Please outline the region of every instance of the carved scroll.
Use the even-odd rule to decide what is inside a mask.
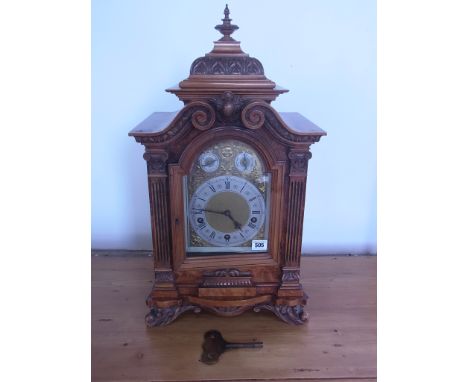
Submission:
[[[199,130],[208,130],[213,126],[216,118],[215,111],[212,106],[208,103],[200,101],[193,101],[186,105],[177,115],[171,123],[169,127],[162,132],[154,135],[135,135],[134,137],[137,142],[146,145],[154,145],[165,144],[177,137],[181,137],[193,127]]]
[[[242,121],[246,128],[254,130],[262,127],[265,121],[265,114],[261,109],[268,105],[263,101],[256,101],[248,104],[243,110],[241,115]]]
[[[204,131],[210,129],[213,125],[215,121],[215,112],[213,108],[208,103],[199,101],[194,101],[188,105],[193,109],[193,113],[191,115],[191,123],[196,129]]]
[[[300,143],[311,144],[319,141],[321,136],[317,135],[308,135],[298,134],[291,130],[285,123],[280,116],[267,102],[259,100],[254,100],[247,104],[242,111],[241,116],[242,122],[246,128],[255,130],[264,126],[269,129],[276,138],[280,141],[287,144],[296,143]]]

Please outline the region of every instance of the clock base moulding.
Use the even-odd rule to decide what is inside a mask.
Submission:
[[[229,317],[237,316],[251,309],[255,312],[259,312],[262,310],[267,310],[273,313],[279,318],[288,324],[299,325],[306,323],[308,319],[308,314],[304,309],[308,296],[304,293],[302,297],[293,299],[277,298],[271,295],[260,296],[249,299],[239,300],[212,300],[193,297],[188,297],[177,300],[162,300],[155,302],[149,302],[150,312],[146,315],[145,320],[148,327],[164,326],[170,324],[183,313],[189,311],[193,311],[198,314],[203,310],[209,311],[220,316]]]
[[[175,278],[173,272],[167,270],[155,272],[156,281],[150,294],[147,299],[147,304],[150,310],[146,317],[147,327],[164,326],[172,322],[181,314],[188,311],[199,313],[203,309],[221,316],[230,317],[239,315],[252,308],[255,313],[264,310],[271,311],[284,321],[290,324],[299,325],[306,322],[308,315],[304,310],[307,300],[307,295],[303,292],[302,287],[299,283],[299,272],[297,268],[283,267],[282,285],[276,293],[277,287],[270,285],[256,285],[251,271],[244,271],[234,268],[217,269],[203,272],[202,280],[197,287],[192,288],[192,295],[181,295],[177,290],[174,283]],[[273,294],[262,294],[257,292],[262,288],[272,290]]]

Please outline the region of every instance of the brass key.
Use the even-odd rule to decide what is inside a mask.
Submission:
[[[232,343],[225,341],[220,332],[216,330],[211,330],[206,332],[204,336],[204,341],[202,346],[203,352],[201,357],[201,361],[207,364],[213,364],[217,362],[222,353],[229,349],[248,348],[263,348],[263,342],[234,343]]]

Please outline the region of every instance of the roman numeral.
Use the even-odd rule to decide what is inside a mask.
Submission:
[[[230,180],[226,179],[225,182],[225,187],[226,189],[230,189]]]
[[[214,239],[215,237],[215,231],[212,231],[210,235],[210,238]]]
[[[253,229],[256,228],[256,225],[251,222],[249,222],[248,226]]]
[[[251,201],[252,201],[256,199],[258,197],[256,196],[248,200]]]
[[[214,186],[210,184],[209,187],[210,188],[212,192],[216,192],[216,190]]]
[[[253,213],[251,214],[260,214],[261,212],[257,210],[255,210],[251,212]]]
[[[241,188],[240,193],[242,193],[243,189],[244,189],[247,183],[244,183],[243,187]]]
[[[202,224],[204,223],[201,224],[197,227],[201,230],[203,230],[206,226],[206,224]]]

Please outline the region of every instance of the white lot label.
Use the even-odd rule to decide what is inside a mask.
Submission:
[[[266,250],[267,248],[267,244],[268,240],[252,240],[252,250],[255,251],[259,251]]]

